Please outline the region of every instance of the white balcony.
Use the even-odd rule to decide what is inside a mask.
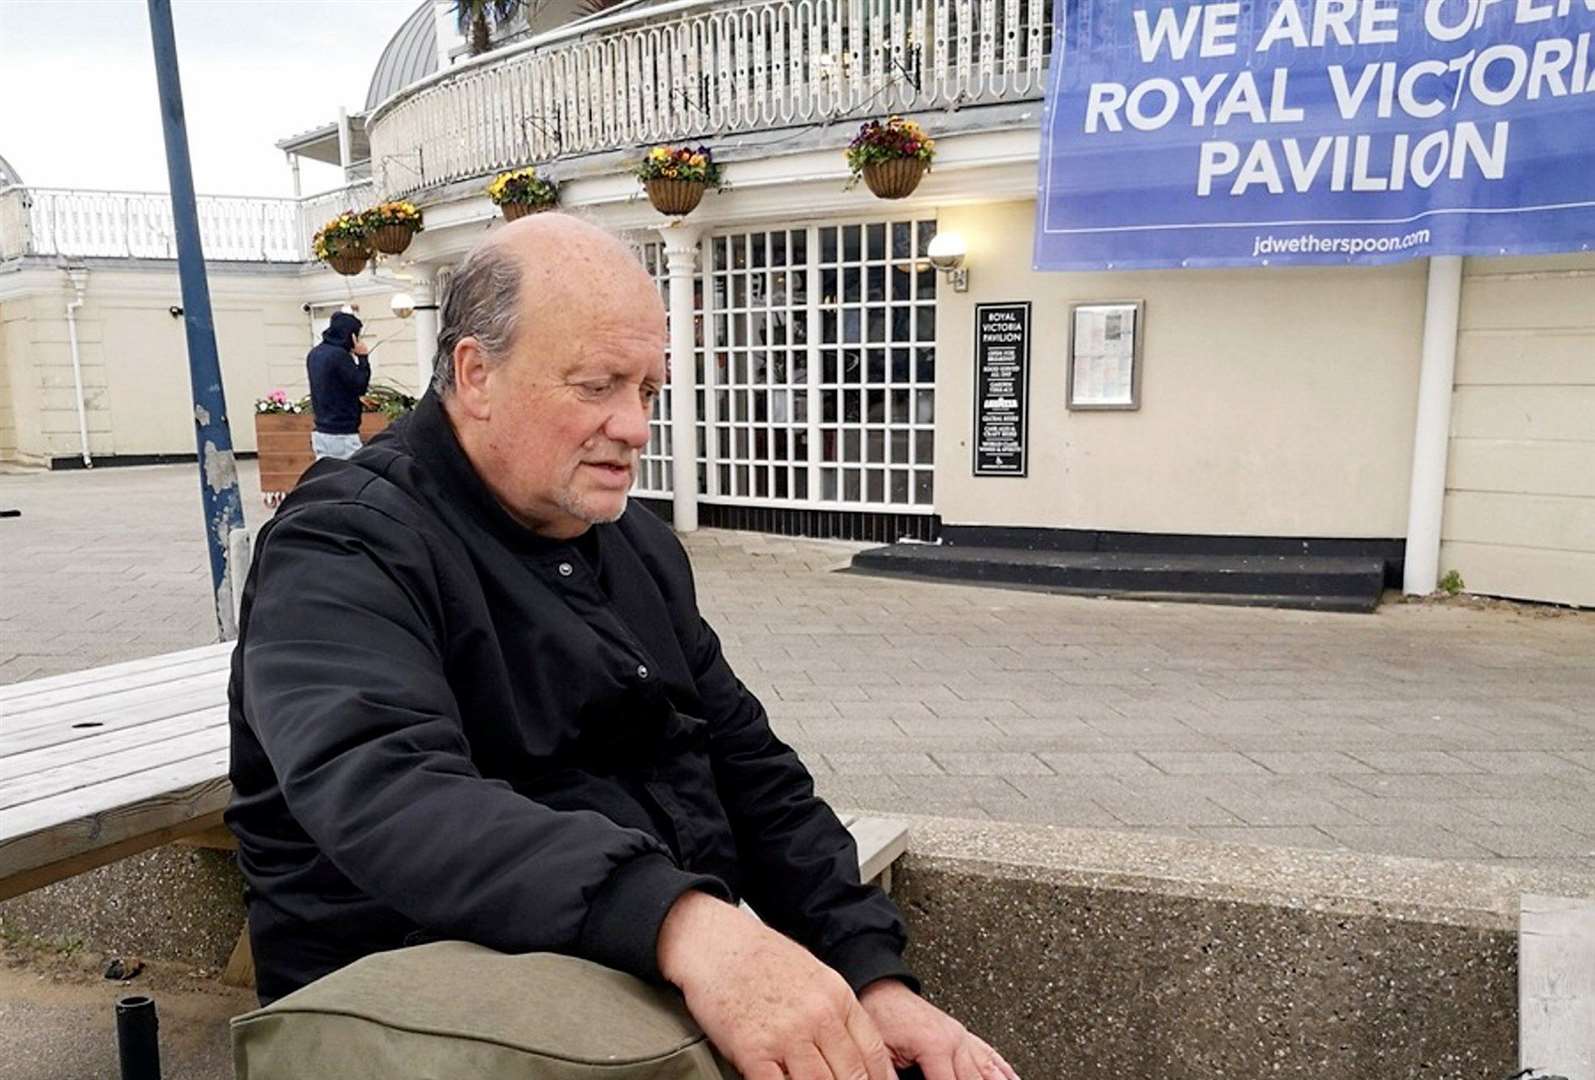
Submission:
[[[0,189],[0,260],[24,257],[176,259],[177,252],[170,198],[166,193],[77,190],[19,186]],[[368,181],[301,199],[222,196],[198,196],[197,205],[203,251],[207,261],[293,263],[311,261],[310,245],[313,234],[325,221],[345,209],[367,207],[376,199],[373,185]]]
[[[726,133],[860,121],[874,116],[1042,98],[1051,38],[1050,0],[764,0],[752,3],[717,0],[681,0],[578,23],[459,65],[408,87],[377,107],[367,119],[375,178],[387,196],[406,195],[511,168],[577,155],[710,138]]]

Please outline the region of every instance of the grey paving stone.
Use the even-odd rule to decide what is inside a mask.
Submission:
[[[949,775],[960,776],[1041,776],[1052,775],[1051,770],[1037,756],[1026,753],[975,753],[937,752],[933,757]]]
[[[1144,758],[1134,753],[1122,752],[1071,752],[1061,753],[1051,752],[1038,755],[1052,771],[1061,775],[1076,775],[1081,776],[1155,774],[1159,771]]]
[[[1449,755],[1484,772],[1517,775],[1543,775],[1561,773],[1589,773],[1589,769],[1562,756],[1540,751],[1491,750],[1487,751],[1451,751]]]
[[[1464,781],[1475,777],[1452,774],[1400,774],[1370,773],[1336,777],[1345,783],[1369,795],[1407,799],[1441,801],[1454,798],[1495,793],[1478,791]]]
[[[1146,751],[1141,755],[1161,771],[1173,775],[1215,775],[1258,774],[1266,771],[1261,765],[1241,754],[1228,752]]]
[[[1124,829],[1124,823],[1095,802],[1083,799],[1075,800],[1011,798],[980,798],[977,804],[993,818],[1000,821],[1053,825],[1070,828],[1097,828]]]
[[[1352,825],[1370,823],[1367,819],[1346,808],[1328,800],[1305,795],[1297,797],[1275,794],[1261,795],[1219,790],[1210,793],[1211,800],[1251,826],[1322,826],[1334,824]]]
[[[894,721],[896,727],[904,734],[912,738],[924,737],[965,736],[975,735],[999,738],[1005,734],[990,720],[972,716],[968,717],[901,717]]]
[[[1595,858],[1595,838],[1577,833],[1557,825],[1519,826],[1482,826],[1463,823],[1455,826],[1453,831],[1459,836],[1485,847],[1498,856],[1516,857]]]
[[[1352,752],[1353,756],[1383,773],[1412,774],[1443,774],[1484,772],[1482,768],[1464,761],[1448,753],[1439,751],[1404,750],[1400,751],[1359,750]]]
[[[929,755],[924,753],[887,751],[875,753],[843,752],[830,752],[825,755],[833,771],[842,776],[872,775],[933,776],[945,775],[945,770],[941,769]]]
[[[1247,750],[1246,755],[1272,773],[1291,775],[1315,775],[1368,773],[1376,771],[1373,767],[1343,752],[1327,750],[1309,751],[1283,751]]]
[[[1094,801],[1119,820],[1133,826],[1156,826],[1243,825],[1244,821],[1207,798],[1172,795],[1156,795],[1140,791],[1119,796],[1104,795],[1092,797]]]
[[[1219,842],[1311,849],[1344,849],[1345,845],[1337,841],[1321,830],[1306,826],[1258,827],[1197,826],[1194,831],[1202,838]]]
[[[1486,847],[1442,828],[1411,825],[1386,826],[1368,825],[1361,826],[1329,825],[1323,829],[1331,838],[1356,851],[1439,859],[1468,859],[1487,858],[1495,854]]]

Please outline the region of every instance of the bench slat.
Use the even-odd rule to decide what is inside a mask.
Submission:
[[[861,869],[861,880],[871,881],[892,865],[906,851],[908,828],[902,820],[866,817],[858,820],[850,829],[858,846]]]
[[[116,712],[149,704],[190,702],[192,708],[226,701],[227,677],[218,671],[189,676],[169,682],[36,709],[0,714],[0,730],[13,734],[46,725],[103,719],[107,712]]]
[[[231,793],[227,777],[228,751],[220,750],[158,769],[26,804],[6,813],[7,836],[0,838],[0,900],[56,880],[217,824]],[[152,789],[163,794],[147,796]]]
[[[0,703],[65,688],[88,685],[213,657],[230,657],[233,642],[224,642],[135,660],[0,686]]]
[[[9,820],[6,829],[10,831],[9,817],[28,803],[52,798],[85,788],[150,773],[161,766],[179,763],[216,750],[227,750],[230,741],[228,728],[224,723],[109,756],[60,765],[9,782],[0,791],[0,812]],[[159,795],[159,789],[152,789],[148,795]]]
[[[130,691],[168,684],[194,676],[220,676],[225,683],[230,667],[230,654],[218,654],[112,679],[87,679],[79,683],[42,692],[15,696],[0,701],[0,717],[22,717],[42,709],[87,700],[96,700]]]
[[[16,778],[73,762],[99,758],[194,731],[228,723],[228,710],[224,705],[140,724],[123,729],[93,729],[76,732],[84,737],[65,742],[54,742],[37,748],[0,755],[0,786]]]

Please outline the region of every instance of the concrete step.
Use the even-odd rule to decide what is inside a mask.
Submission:
[[[923,577],[1098,595],[1344,611],[1370,612],[1377,606],[1384,582],[1385,566],[1380,558],[1285,555],[1162,554],[1138,552],[1091,552],[901,543],[859,552],[852,560],[851,570],[861,573]]]

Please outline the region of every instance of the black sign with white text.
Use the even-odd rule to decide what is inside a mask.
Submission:
[[[1027,390],[1028,386],[1030,302],[976,305],[975,340],[976,375],[974,476],[1006,476],[1023,477],[1027,475]]]

